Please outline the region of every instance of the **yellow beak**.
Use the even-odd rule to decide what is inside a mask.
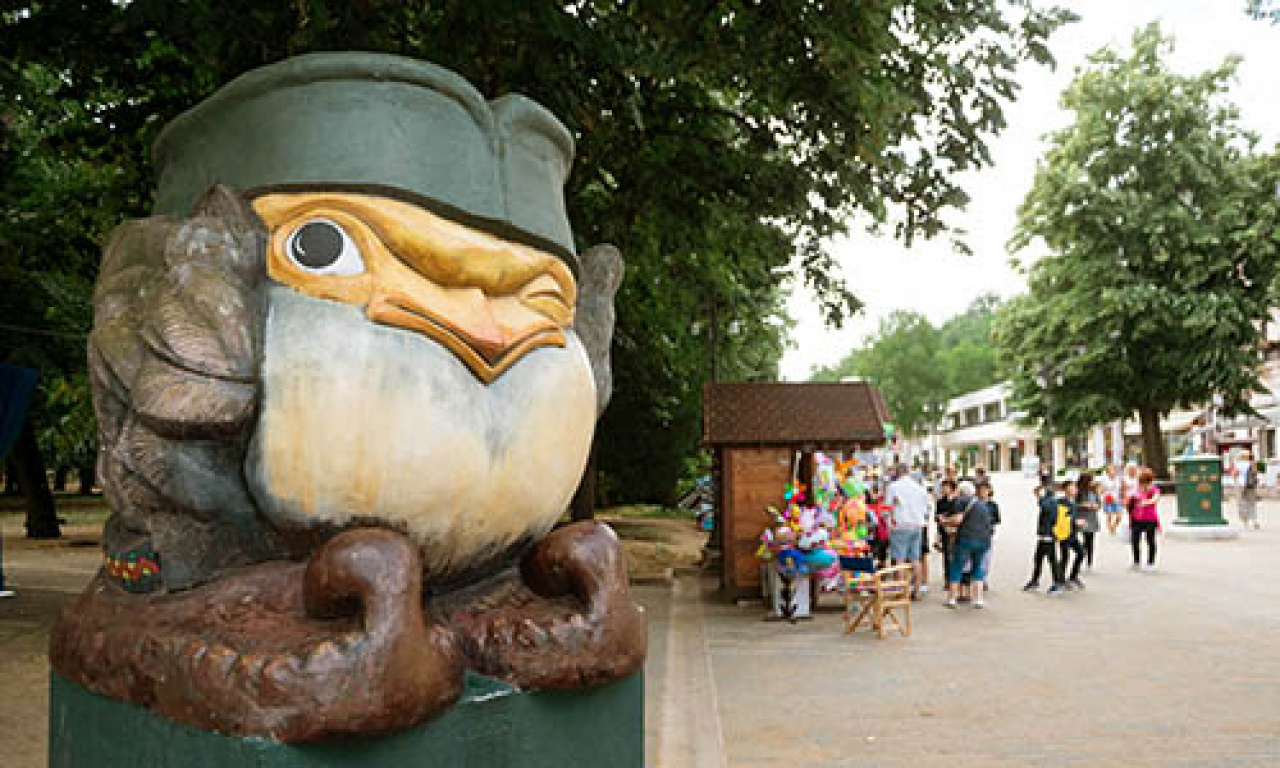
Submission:
[[[418,332],[448,348],[484,383],[492,382],[527,353],[542,346],[564,346],[576,303],[576,284],[568,267],[552,255],[445,220],[422,208],[398,200],[358,194],[316,193],[265,195],[253,204],[273,232],[267,271],[272,278],[310,295],[363,306],[372,322]],[[289,237],[300,225],[320,219],[340,225],[358,248],[364,270],[354,274],[316,274],[289,257]]]

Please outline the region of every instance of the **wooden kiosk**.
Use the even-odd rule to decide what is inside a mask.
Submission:
[[[717,535],[723,557],[721,590],[729,600],[757,596],[761,593],[760,560],[755,556],[766,523],[765,508],[781,504],[781,492],[793,474],[793,463],[799,453],[801,478],[812,474],[812,453],[818,451],[851,453],[883,445],[887,412],[879,390],[868,383],[710,382],[704,385],[704,446],[712,452],[717,514]]]

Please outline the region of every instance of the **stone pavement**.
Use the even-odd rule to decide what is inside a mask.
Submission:
[[[0,766],[7,768],[42,768],[45,764],[48,693],[47,645],[50,628],[60,607],[82,591],[101,561],[101,553],[95,538],[85,541],[86,546],[54,547],[19,540],[22,530],[20,519],[10,519],[4,526],[5,547],[4,564],[7,584],[19,593],[16,598],[0,600]]]
[[[1123,766],[1280,766],[1280,502],[1260,505],[1264,530],[1230,542],[1183,542],[1162,537],[1158,574],[1130,573],[1128,546],[1103,534],[1094,571],[1084,575],[1088,590],[1053,598],[1019,591],[1029,574],[1034,525],[1030,481],[1008,474],[995,479],[1005,523],[997,537],[993,584],[986,611],[945,609],[938,593],[940,559],[934,556],[934,591],[913,611],[913,637],[844,636],[834,595],[823,600],[833,609],[799,625],[764,623],[759,605],[742,608],[714,601],[712,584],[684,579],[673,591],[640,590],[651,620],[648,745],[651,765],[661,768],[692,766],[855,766],[859,768]],[[1161,511],[1166,522],[1175,516],[1171,498]]]

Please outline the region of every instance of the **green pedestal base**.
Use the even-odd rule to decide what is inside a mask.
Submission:
[[[202,768],[297,768],[361,766],[365,768],[507,768],[561,768],[565,766],[643,767],[643,677],[639,674],[608,685],[572,693],[550,692],[524,693],[489,678],[469,676],[462,701],[441,716],[410,730],[377,739],[344,739],[304,745],[286,745],[267,739],[223,736],[177,724],[140,707],[101,697],[55,674],[51,675],[49,768],[118,768],[122,766]]]

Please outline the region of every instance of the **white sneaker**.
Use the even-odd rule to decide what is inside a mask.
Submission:
[[[957,605],[956,598],[952,597],[947,599],[945,604],[947,608],[955,609]]]
[[[1153,573],[1157,572],[1157,568],[1154,564],[1150,564],[1144,567],[1145,572],[1149,573]]]
[[[929,589],[928,585],[921,585],[918,590],[918,594],[925,595],[929,593]]]
[[[9,598],[16,597],[16,593],[12,590],[5,589],[0,591],[0,598]]]
[[[985,607],[985,603],[983,599],[978,599],[973,601],[972,606],[975,609],[982,609]]]
[[[1135,563],[1130,566],[1129,570],[1132,572],[1138,572],[1143,569],[1140,565]]]

